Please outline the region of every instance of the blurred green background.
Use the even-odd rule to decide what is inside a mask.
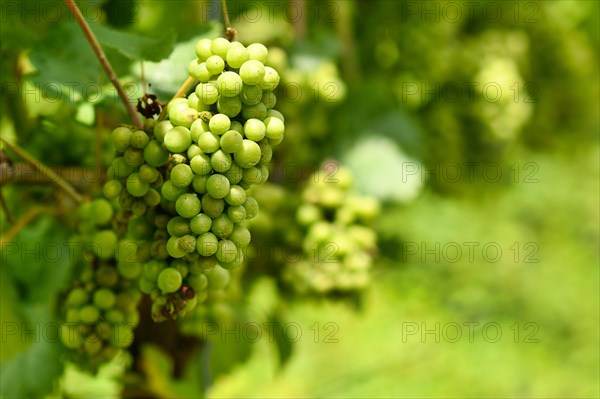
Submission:
[[[600,397],[599,152],[599,3],[595,1],[480,1],[476,2],[343,0],[339,1],[228,1],[231,21],[244,45],[256,41],[285,50],[280,72],[287,88],[277,106],[286,115],[286,140],[279,149],[279,162],[314,172],[324,160],[337,159],[354,173],[356,191],[380,199],[383,209],[375,227],[379,237],[379,249],[370,285],[352,301],[287,297],[274,273],[254,276],[244,300],[253,321],[264,322],[267,309],[284,308],[286,321],[297,323],[302,333],[283,365],[281,351],[265,339],[239,348],[227,339],[214,352],[222,357],[209,386],[206,382],[206,351],[194,355],[179,379],[172,376],[173,359],[149,344],[142,353],[149,390],[157,397],[504,397]],[[110,87],[87,43],[59,1],[2,2],[2,137],[13,140],[46,164],[66,166],[105,164],[112,156],[107,142],[94,142],[95,133],[127,120],[124,110],[107,88],[100,97],[85,87]],[[221,32],[219,1],[105,1],[79,2],[100,39],[132,99],[142,94],[140,61],[144,59],[144,78],[164,102],[184,81],[197,37],[216,37]],[[139,382],[129,374],[123,380],[123,362],[115,362],[93,378],[62,364],[60,350],[48,341],[11,336],[3,326],[1,351],[2,397],[110,397]],[[1,277],[1,324],[52,322],[59,294],[71,276],[67,260],[58,259],[49,269],[36,260],[14,256],[3,246]],[[60,209],[62,199],[48,186],[7,184],[1,191],[16,217],[39,205]],[[69,221],[45,212],[11,238],[13,243],[45,243],[70,236]],[[300,180],[273,178],[292,198],[308,175]],[[103,26],[128,35],[115,38],[102,31]],[[6,237],[11,227],[3,213],[1,234]],[[295,100],[291,83],[303,93]],[[278,220],[266,207],[263,215]],[[82,188],[94,193],[94,183]]]

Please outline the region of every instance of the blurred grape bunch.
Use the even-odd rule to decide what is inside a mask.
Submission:
[[[283,278],[300,294],[326,294],[336,292],[350,293],[364,289],[369,284],[373,258],[376,252],[377,233],[369,227],[380,211],[379,203],[372,197],[359,196],[353,192],[353,178],[351,172],[345,167],[337,167],[337,163],[327,161],[321,169],[329,173],[317,172],[312,176],[302,194],[302,204],[297,208],[296,219],[305,233],[302,244],[303,254],[302,260],[287,263]]]

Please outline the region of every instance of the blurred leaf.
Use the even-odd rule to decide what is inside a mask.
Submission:
[[[284,332],[283,328],[286,324],[282,317],[276,313],[269,318],[269,322],[273,327],[273,335],[274,343],[278,351],[280,366],[282,368],[286,365],[290,358],[292,354],[293,350],[293,344],[286,336]]]
[[[3,266],[8,269],[14,281],[21,289],[21,299],[30,302],[36,302],[47,303],[51,296],[62,289],[68,276],[71,251],[68,245],[70,234],[55,218],[47,216],[39,218],[23,229],[13,241],[7,244],[2,254]]]
[[[104,46],[112,48],[118,51],[123,55],[133,60],[137,60],[141,61],[145,60],[157,62],[169,56],[173,50],[175,45],[176,34],[174,31],[170,31],[160,38],[156,39],[121,31],[97,24],[94,24],[93,30],[99,42]]]

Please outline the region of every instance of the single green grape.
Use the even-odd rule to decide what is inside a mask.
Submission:
[[[256,60],[264,64],[267,62],[269,53],[267,48],[263,44],[257,43],[253,43],[248,46],[247,49],[250,60]]]
[[[258,213],[259,208],[258,203],[255,198],[249,196],[248,195],[243,205],[246,210],[247,215],[247,219],[251,219],[255,217]]]
[[[198,139],[198,146],[205,154],[210,154],[216,151],[220,148],[220,137],[215,134],[211,132],[202,133]]]
[[[206,289],[208,284],[208,280],[206,276],[202,273],[198,274],[193,274],[187,277],[187,281],[194,291],[198,292]]]
[[[261,140],[265,137],[266,131],[266,127],[264,123],[260,120],[256,119],[248,119],[244,125],[244,133],[245,137],[253,141],[257,142]]]
[[[161,198],[160,193],[156,190],[152,188],[150,188],[147,193],[144,197],[144,203],[150,207],[154,207],[160,204],[161,200]]]
[[[260,183],[262,178],[261,172],[259,168],[255,167],[250,167],[252,168],[245,169],[243,173],[242,181],[247,184],[250,185],[255,185]]]
[[[170,219],[167,225],[167,230],[170,236],[177,237],[181,237],[191,233],[189,221],[181,216],[177,216]]]
[[[271,91],[265,91],[262,98],[261,102],[264,104],[267,109],[268,110],[272,109],[276,105],[277,99],[275,94]]]
[[[82,307],[79,312],[79,318],[81,322],[87,324],[92,324],[99,320],[100,314],[98,308],[93,305],[87,305],[83,307]]]
[[[209,105],[216,103],[219,98],[219,94],[218,87],[214,82],[210,82],[206,83],[201,83],[196,86],[195,92],[199,100],[203,103]]]
[[[246,191],[238,185],[231,185],[229,192],[224,199],[229,205],[234,206],[239,206],[243,205],[246,199]]]
[[[213,55],[217,55],[224,59],[225,59],[229,50],[231,46],[231,44],[227,39],[223,38],[217,38],[212,40],[211,49],[211,51]]]
[[[107,199],[113,199],[118,197],[122,189],[122,186],[120,182],[116,180],[110,180],[104,184],[103,189],[103,193]]]
[[[146,294],[150,294],[156,289],[156,285],[155,281],[157,280],[151,281],[145,278],[142,278],[139,282],[139,287],[141,291],[142,292]]]
[[[278,118],[274,117],[267,117],[264,121],[266,128],[266,137],[270,139],[277,140],[282,138],[284,134],[285,129],[284,122]]]
[[[211,166],[216,172],[223,173],[229,170],[232,164],[232,160],[231,155],[227,153],[222,150],[218,150],[211,155]]]
[[[224,239],[224,240],[219,241],[216,254],[217,260],[224,263],[229,263],[235,261],[237,253],[237,248],[234,242],[229,240]]]
[[[225,65],[223,58],[217,55],[213,55],[210,57],[205,61],[206,67],[208,71],[211,75],[215,75],[220,73],[223,72]]]
[[[234,184],[238,184],[241,180],[243,176],[243,170],[240,166],[233,162],[229,170],[224,173],[224,174],[228,179],[232,185]]]
[[[109,287],[113,287],[118,283],[119,277],[117,270],[113,267],[105,265],[102,265],[96,270],[95,275],[95,280],[100,286]]]
[[[194,122],[190,128],[190,132],[192,140],[197,143],[199,138],[203,132],[210,132],[210,129],[207,122],[206,122],[200,118],[195,121]]]
[[[244,85],[240,94],[240,99],[243,104],[248,105],[255,105],[260,103],[263,95],[263,91],[259,85]]]
[[[241,112],[242,108],[242,103],[238,94],[237,96],[227,97],[220,97],[217,103],[217,111],[231,118],[235,117]]]
[[[162,143],[166,134],[169,130],[173,128],[173,126],[170,121],[166,120],[159,122],[155,125],[153,132],[154,136],[158,142]]]
[[[184,257],[187,253],[180,247],[179,242],[179,238],[177,237],[172,237],[167,241],[166,248],[168,255],[174,258],[180,258]]]
[[[234,130],[229,130],[223,134],[220,138],[220,146],[223,151],[227,153],[233,153],[240,150],[242,147],[242,143],[243,139],[242,135],[238,132]]]
[[[102,230],[95,233],[93,237],[93,243],[92,250],[94,251],[95,255],[102,259],[109,259],[113,257],[117,243],[117,236],[115,232],[111,230]]]
[[[225,203],[223,199],[216,199],[208,194],[204,194],[201,201],[202,203],[202,208],[205,214],[214,219],[220,215],[224,211]]]
[[[103,288],[94,292],[93,299],[95,306],[101,309],[109,309],[113,308],[116,302],[116,297],[114,293],[110,290],[105,288]]]
[[[229,66],[236,69],[240,68],[243,63],[249,59],[249,54],[245,47],[241,46],[231,46],[227,53],[226,60]]]
[[[116,150],[120,152],[124,152],[129,146],[133,132],[129,129],[125,127],[118,127],[112,131],[110,139],[113,146]]]
[[[215,254],[217,250],[219,241],[217,237],[212,232],[208,232],[199,236],[197,240],[197,251],[200,255],[205,256],[210,256]]]
[[[191,160],[192,159],[197,155],[199,155],[203,153],[203,152],[198,145],[194,144],[192,144],[188,149],[187,154],[187,158]]]
[[[221,135],[229,130],[231,125],[231,121],[229,117],[223,114],[216,114],[211,117],[209,124],[210,131],[216,135]]]
[[[205,61],[207,59],[213,54],[211,49],[212,45],[212,40],[208,39],[200,39],[197,43],[195,47],[195,51],[197,56],[201,61]]]
[[[74,288],[69,294],[67,297],[66,302],[67,306],[72,307],[78,307],[86,303],[89,297],[87,292],[82,288]]]
[[[113,214],[113,208],[111,204],[106,199],[99,198],[91,202],[91,210],[93,214],[96,225],[101,226],[107,224],[112,220]]]
[[[196,249],[196,237],[191,235],[186,235],[182,237],[181,237],[178,242],[179,247],[186,253],[191,253],[195,251]],[[187,274],[187,270],[186,269],[186,273],[182,273],[183,277]]]
[[[222,239],[227,237],[233,232],[234,224],[230,218],[224,213],[213,219],[211,230],[217,237]]]
[[[181,126],[177,126],[167,132],[165,136],[164,142],[167,149],[172,152],[177,153],[181,153],[187,151],[192,142],[190,132],[186,127]]]
[[[212,291],[220,290],[226,287],[229,283],[230,277],[230,273],[225,269],[218,265],[206,273],[207,278],[208,282],[208,289]]]
[[[169,153],[156,141],[151,141],[145,148],[143,154],[144,160],[150,165],[155,167],[159,167],[164,165],[168,162],[169,158]]]
[[[221,74],[217,79],[216,83],[219,89],[220,96],[228,97],[232,97],[238,95],[241,91],[244,83],[242,78],[237,73],[230,71],[226,71]]]
[[[230,220],[234,223],[240,223],[246,219],[246,211],[244,207],[242,206],[230,206],[227,211],[227,215],[228,215]]]
[[[264,67],[265,71],[264,76],[260,85],[263,90],[273,91],[278,85],[280,81],[279,74],[273,68],[269,67]]]
[[[206,185],[207,191],[210,196],[217,199],[224,198],[229,192],[230,188],[230,184],[228,179],[224,175],[220,174],[212,174],[208,179]]]
[[[135,197],[143,197],[148,192],[149,188],[149,184],[143,181],[139,177],[138,173],[132,173],[127,179],[126,183],[126,187],[129,194]]]
[[[196,194],[186,193],[188,194],[183,194],[177,199],[175,207],[178,214],[183,217],[187,218],[191,218],[195,216],[200,212],[201,208],[201,202],[198,198]]]
[[[150,165],[146,164],[144,164],[139,168],[138,172],[139,178],[143,181],[147,183],[152,183],[158,179],[158,172],[156,168]]]
[[[170,179],[173,185],[180,188],[184,188],[190,185],[194,177],[194,173],[189,165],[185,164],[179,164],[174,166],[170,174]]]
[[[206,187],[206,183],[208,179],[209,175],[196,175],[193,180],[192,183],[192,187],[196,193],[200,194],[204,194],[207,193]]]
[[[183,194],[188,190],[185,188],[175,186],[171,180],[166,180],[161,189],[161,193],[164,198],[169,201],[175,201]]]
[[[200,235],[205,233],[211,230],[212,224],[212,220],[209,216],[204,213],[200,213],[194,217],[189,221],[189,227],[192,233],[196,235]]]
[[[234,153],[234,160],[240,167],[244,168],[248,168],[253,166],[257,164],[261,157],[261,151],[259,145],[255,142],[251,140],[244,139],[242,144],[242,148],[238,151]]]
[[[166,262],[154,259],[152,259],[144,264],[143,269],[143,277],[150,282],[156,282],[159,274],[162,270],[166,268]]]
[[[242,81],[244,85],[259,85],[263,80],[265,73],[266,68],[264,66],[261,62],[256,60],[251,59],[247,61],[240,67],[239,72],[240,84]]]
[[[133,333],[133,327],[129,322],[124,324],[119,324],[115,325],[109,340],[110,344],[117,348],[125,348],[129,347],[132,343],[134,338]]]
[[[234,242],[238,247],[243,248],[247,247],[251,240],[251,235],[249,229],[244,226],[238,224],[234,226],[234,228],[228,239]]]
[[[144,163],[143,152],[143,151],[132,147],[128,147],[123,154],[123,158],[127,164],[134,167],[138,167]]]
[[[242,117],[245,119],[253,119],[251,118],[257,119],[261,121],[267,117],[268,110],[266,106],[262,101],[254,105],[242,105]]]
[[[141,149],[145,148],[149,141],[149,136],[142,130],[137,130],[132,134],[131,139],[131,144],[134,148]]]

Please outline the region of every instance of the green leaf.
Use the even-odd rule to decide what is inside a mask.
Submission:
[[[150,38],[126,32],[116,30],[99,24],[95,24],[92,29],[100,43],[104,46],[115,49],[123,55],[133,60],[157,62],[168,57],[174,49],[176,37],[176,33],[172,30],[168,32],[160,38]]]
[[[280,367],[284,367],[287,363],[291,356],[293,352],[293,342],[289,340],[284,331],[284,326],[286,326],[286,323],[281,316],[276,313],[269,318],[269,322],[272,327],[273,341],[278,351],[279,359],[280,363]]]

